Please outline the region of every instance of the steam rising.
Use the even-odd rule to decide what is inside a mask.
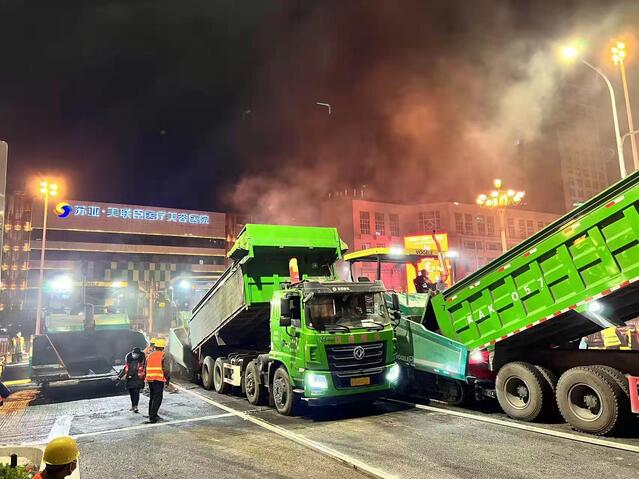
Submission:
[[[506,2],[442,2],[434,6],[419,2],[342,2],[329,6],[322,4],[300,14],[300,27],[278,44],[276,52],[255,82],[263,86],[250,96],[252,117],[238,121],[237,130],[242,156],[251,167],[227,194],[232,209],[257,213],[261,220],[279,223],[317,223],[317,203],[333,191],[366,187],[367,196],[392,201],[421,202],[443,200],[471,201],[477,191],[485,189],[494,176],[526,181],[518,171],[517,144],[543,141],[544,128],[558,111],[557,92],[567,73],[556,57],[556,46],[577,31],[588,33],[595,45],[614,30],[619,14],[610,6],[561,6],[556,3],[534,2],[534,8]],[[332,104],[332,114],[316,106],[318,100]]]

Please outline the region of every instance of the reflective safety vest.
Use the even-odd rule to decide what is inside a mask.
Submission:
[[[148,356],[146,363],[146,376],[145,378],[146,382],[155,381],[166,382],[162,365],[164,357],[164,353],[161,351],[155,351]]]
[[[33,478],[34,479],[42,479],[43,476],[42,475],[39,471]]]

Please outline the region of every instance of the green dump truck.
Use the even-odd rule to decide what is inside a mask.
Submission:
[[[234,390],[245,394],[251,404],[271,403],[280,414],[291,415],[302,401],[310,405],[319,405],[371,400],[391,389],[398,380],[399,368],[395,361],[392,321],[383,296],[385,290],[381,282],[341,282],[336,280],[334,265],[346,249],[335,228],[280,226],[250,224],[245,226],[228,255],[233,262],[213,287],[195,307],[187,331],[175,330],[170,334],[169,349],[173,361],[182,367],[196,372],[207,390],[213,388],[220,394]]]
[[[421,322],[404,318],[398,328],[398,357],[418,384],[426,376],[421,373],[456,379],[464,386],[481,385],[480,390],[489,395],[494,392],[504,412],[516,419],[532,421],[558,408],[564,418],[574,429],[595,434],[609,434],[629,420],[632,413],[639,414],[639,396],[637,381],[639,374],[639,352],[632,351],[596,350],[583,349],[582,337],[612,326],[620,326],[639,315],[639,171],[598,195],[442,293],[429,296]],[[488,376],[479,381],[470,373],[465,364],[484,362],[495,376],[494,382]]]

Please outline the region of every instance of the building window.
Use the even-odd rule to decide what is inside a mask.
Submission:
[[[475,242],[473,241],[465,240],[463,243],[465,249],[470,249],[474,250],[475,248]]]
[[[399,214],[389,214],[390,232],[391,236],[395,236],[396,237],[400,236]]]
[[[486,249],[489,251],[501,251],[502,248],[500,243],[494,242],[487,242],[486,245]]]
[[[418,230],[423,233],[428,233],[441,230],[441,222],[440,213],[437,209],[432,211],[424,211],[418,213]]]
[[[526,229],[525,220],[521,219],[518,221],[519,231],[519,237],[523,239],[526,238]]]
[[[485,218],[483,215],[479,215],[476,217],[477,227],[477,232],[482,235],[486,233],[486,225]]]
[[[360,212],[360,233],[362,234],[366,234],[366,235],[370,234],[370,216],[369,212],[362,212],[364,211]]]
[[[464,217],[464,233],[467,234],[472,235],[473,233],[473,219],[471,214],[465,214]]]
[[[495,233],[495,218],[492,216],[487,216],[486,219],[486,224],[487,234],[490,235],[494,235]]]
[[[514,223],[514,219],[512,218],[508,218],[507,220],[507,224],[508,236],[512,238],[515,238],[516,235]]]
[[[363,251],[364,250],[368,249],[370,248],[370,244],[368,243],[362,243],[361,247]]]
[[[375,231],[376,235],[380,236],[384,236],[385,234],[385,220],[384,213],[380,213],[376,212],[375,215]]]
[[[455,213],[455,222],[456,232],[459,233],[463,233],[464,231],[463,216],[461,213]]]
[[[544,223],[540,221],[539,222],[538,220],[537,225],[538,230],[540,230],[544,228]]]
[[[532,220],[528,220],[526,221],[527,231],[527,236],[530,236],[534,234],[534,227],[533,222]]]

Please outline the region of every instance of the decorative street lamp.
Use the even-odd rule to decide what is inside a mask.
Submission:
[[[585,65],[597,73],[605,82],[608,88],[611,101],[611,104],[615,134],[620,172],[620,176],[623,180],[627,175],[623,150],[623,143],[621,138],[618,117],[614,90],[610,81],[603,71],[582,58],[578,58],[580,53],[576,46],[566,46],[561,51],[562,56],[567,60],[571,61],[577,58]]]
[[[617,42],[615,47],[611,48],[612,54],[612,59],[614,64],[619,66],[624,90],[625,101],[627,113],[629,131],[635,131],[634,127],[629,96],[624,60],[626,56],[625,45],[623,42]],[[639,159],[636,140],[633,134],[629,137],[631,141],[634,169],[639,171]]]
[[[505,214],[506,208],[517,206],[521,203],[525,195],[525,191],[517,191],[510,189],[506,190],[502,189],[502,179],[494,179],[493,184],[495,189],[487,194],[480,194],[477,198],[476,202],[481,207],[496,209],[498,213],[500,226],[500,231],[502,250],[505,253],[508,249],[506,238],[506,225]]]
[[[58,195],[58,184],[43,179],[40,183],[40,188],[39,190],[43,197],[43,222],[40,259],[39,282],[36,316],[35,334],[39,335],[41,331],[42,313],[42,298],[44,282],[44,267],[46,240],[47,220],[49,197]]]

